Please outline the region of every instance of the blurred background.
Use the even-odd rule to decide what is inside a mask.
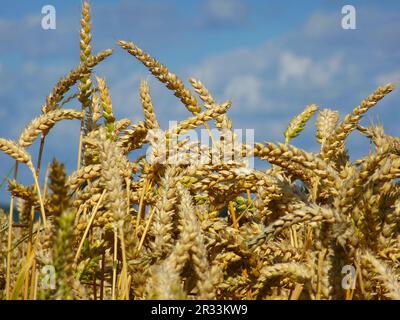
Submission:
[[[132,41],[158,59],[185,80],[190,76],[200,79],[220,103],[230,98],[234,103],[229,113],[237,129],[254,129],[256,141],[284,142],[283,132],[290,119],[310,103],[340,111],[342,117],[379,86],[391,82],[400,83],[400,2],[391,0],[361,1],[312,0],[308,1],[284,0],[277,1],[253,0],[197,0],[189,1],[167,0],[150,1],[136,0],[92,0],[92,45],[94,53],[106,48],[115,48],[115,54],[95,69],[95,74],[105,77],[109,86],[116,115],[136,121],[143,118],[139,97],[139,84],[141,79],[149,79],[155,107],[162,126],[166,129],[169,120],[180,120],[188,116],[188,112],[168,90],[148,73],[144,66],[115,45],[116,40],[121,39]],[[12,0],[0,0],[0,137],[16,139],[29,121],[40,114],[41,107],[56,81],[79,63],[79,37],[81,0],[16,1]],[[47,140],[43,168],[55,157],[64,162],[69,172],[75,168],[79,131],[79,121],[64,121],[53,128]],[[400,89],[396,89],[368,114],[362,123],[383,122],[388,134],[399,135]],[[315,138],[315,116],[302,134],[290,142],[309,151],[319,151]],[[4,179],[13,167],[14,160],[0,153],[0,203],[7,206],[9,196]],[[366,138],[354,132],[348,144],[352,160],[368,153],[369,145]],[[56,30],[44,30],[41,25],[43,6],[51,4],[56,8]],[[356,30],[342,29],[342,6],[352,4],[356,10]],[[32,180],[28,171],[21,167],[20,180],[29,184]],[[36,160],[37,143],[30,148]],[[78,101],[68,105],[80,109]]]

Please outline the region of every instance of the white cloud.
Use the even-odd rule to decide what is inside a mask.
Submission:
[[[31,28],[39,28],[41,21],[43,17],[43,16],[35,14],[36,15],[29,15],[25,18],[25,22],[28,27]]]
[[[0,29],[3,33],[3,31],[7,31],[11,30],[14,26],[14,23],[13,23],[9,20],[2,18],[0,18]]]
[[[240,48],[210,56],[197,66],[188,68],[187,73],[191,76],[199,78],[206,86],[211,87],[218,86],[221,82],[225,82],[233,76],[247,74],[258,74],[267,68],[271,65],[271,61],[269,57],[271,54],[270,48],[260,48],[256,47],[254,48]]]
[[[241,17],[243,13],[243,10],[246,10],[246,6],[244,2],[239,0],[209,0],[206,4],[206,10],[209,15],[214,18],[224,20],[233,21],[239,17]]]
[[[367,30],[361,29],[356,33],[344,32],[340,27],[340,15],[322,12],[313,14],[301,29],[278,38],[272,38],[262,44],[251,47],[237,49],[209,56],[195,68],[186,69],[187,76],[194,76],[200,79],[218,101],[233,100],[233,106],[228,112],[236,127],[256,127],[258,137],[275,138],[279,139],[287,123],[293,115],[310,103],[316,103],[323,108],[329,107],[340,111],[341,115],[351,111],[351,107],[373,90],[376,84],[400,81],[400,73],[396,54],[400,49],[392,40],[400,26],[400,20],[392,21],[392,29],[380,28],[384,13],[370,14],[364,10],[363,15],[370,18],[366,26]],[[305,132],[307,139],[296,139],[298,143],[310,145],[307,138],[315,134],[311,130]],[[395,92],[382,103],[390,103],[400,97],[399,93]],[[393,126],[390,118],[386,117],[385,124],[389,132]],[[376,38],[379,43],[379,47],[369,41]],[[370,28],[371,24],[378,27]],[[383,112],[380,117],[385,118]]]
[[[258,108],[262,101],[262,79],[252,75],[244,75],[235,77],[229,80],[224,91],[224,95],[232,99],[234,105],[235,105],[239,108],[241,107],[254,109]]]
[[[304,78],[306,74],[309,70],[312,62],[310,58],[298,56],[290,52],[284,52],[280,59],[280,69],[279,80],[281,84],[287,84],[288,80],[300,80]]]
[[[303,57],[290,52],[284,52],[280,59],[280,70],[279,79],[281,84],[286,85],[290,79],[291,80],[308,85],[322,86],[329,85],[329,83],[340,70],[342,59],[342,54],[337,53],[330,57],[317,59],[309,57]]]
[[[194,20],[196,25],[202,27],[210,28],[221,27],[235,27],[240,26],[247,22],[248,20],[250,10],[249,5],[246,1],[242,0],[209,0],[203,3],[202,9],[203,9],[198,19]]]
[[[333,85],[330,83],[334,78],[341,70],[339,70],[345,66],[342,63],[343,59],[341,54],[337,52],[337,54],[313,64],[308,75],[310,79],[310,82],[317,86],[322,86]]]
[[[312,37],[323,37],[329,34],[332,34],[332,31],[338,30],[341,26],[341,14],[329,14],[321,12],[317,12],[312,14],[308,20],[304,27],[304,35]]]

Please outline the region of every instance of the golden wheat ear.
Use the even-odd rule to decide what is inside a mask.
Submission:
[[[95,67],[99,63],[112,54],[113,50],[111,49],[107,49],[95,55],[90,56],[87,60],[74,69],[67,75],[59,80],[59,81],[54,87],[51,93],[47,96],[45,105],[42,108],[42,112],[45,113],[56,109],[63,98],[65,93],[74,85],[81,79],[86,76],[88,71]]]
[[[80,79],[78,89],[78,98],[81,103],[82,107],[83,116],[81,120],[77,160],[77,168],[79,169],[81,165],[81,162],[85,160],[84,149],[82,143],[83,136],[94,127],[92,121],[91,97],[92,93],[92,83],[91,76],[92,70],[88,69],[86,73]],[[90,14],[90,6],[88,1],[84,0],[82,4],[80,39],[80,62],[85,63],[89,58],[92,52],[90,44],[91,40],[91,36],[90,29],[91,31]]]
[[[193,78],[189,78],[189,81],[195,90],[195,91],[203,102],[206,109],[210,109],[215,107],[216,103],[213,97],[203,83],[199,80]],[[216,123],[216,127],[220,129],[228,129],[228,130],[232,129],[232,123],[231,119],[226,115],[228,114],[224,114],[215,118]]]
[[[63,120],[80,119],[82,118],[82,112],[77,111],[73,109],[57,109],[44,114],[43,114],[31,121],[21,134],[19,140],[19,145],[26,148],[30,146],[36,139],[41,133],[45,137],[51,128],[55,125],[55,123]]]
[[[179,122],[175,128],[167,132],[167,136],[174,134],[179,134],[186,130],[193,129],[199,126],[207,123],[207,121],[214,119],[226,113],[231,106],[231,102],[229,101],[221,105],[218,105],[211,109],[208,109],[196,115],[185,120]]]
[[[26,164],[30,170],[33,176],[35,184],[36,190],[40,203],[41,215],[44,225],[46,225],[46,218],[44,206],[39,185],[36,171],[34,167],[31,159],[31,155],[21,146],[15,142],[7,139],[0,138],[0,150],[1,150],[19,162]]]
[[[330,109],[324,109],[319,112],[316,123],[316,127],[317,131],[316,135],[317,139],[317,142],[321,144],[321,148],[324,143],[326,139],[330,136],[335,129],[339,120],[339,113]]]
[[[144,109],[145,123],[146,127],[149,129],[156,129],[160,128],[155,112],[151,97],[150,92],[148,81],[144,80],[141,82],[140,89],[140,95],[143,111]]]
[[[321,151],[321,155],[326,159],[332,159],[342,150],[344,142],[351,132],[355,130],[360,120],[363,116],[369,109],[373,107],[382,99],[388,94],[393,91],[396,87],[394,83],[389,83],[388,85],[382,86],[377,89],[369,96],[362,101],[350,114],[346,115],[343,121],[339,124],[335,130],[326,141]]]
[[[122,41],[124,40],[120,40],[116,43],[140,61],[149,69],[151,73],[163,83],[171,90],[174,91],[175,96],[179,98],[189,111],[195,114],[199,113],[201,111],[201,107],[198,103],[196,99],[188,89],[184,85],[182,81],[178,78],[176,74],[170,72],[166,66],[165,66],[145,52],[132,42]]]
[[[85,0],[82,5],[81,29],[80,32],[80,58],[81,64],[88,60],[92,52],[90,43],[92,37],[90,32],[91,28],[90,17],[90,7],[89,2]],[[80,80],[79,87],[79,100],[82,105],[82,109],[85,110],[90,106],[90,96],[92,92],[91,87],[92,83],[90,78],[91,74],[91,70],[88,70],[87,74],[83,76]]]
[[[31,156],[30,155],[25,149],[15,142],[13,141],[2,138],[0,138],[0,150],[9,155],[9,156],[22,163],[28,164],[31,160]]]

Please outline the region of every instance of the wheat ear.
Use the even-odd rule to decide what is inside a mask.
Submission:
[[[114,141],[102,137],[100,144],[99,142],[100,159],[102,174],[102,179],[106,192],[105,199],[106,207],[112,215],[115,223],[121,223],[126,213],[126,200],[123,186],[124,180],[121,173],[126,167],[126,161],[120,149]]]
[[[140,122],[131,126],[125,130],[124,129],[123,134],[119,139],[117,143],[123,149],[125,154],[127,154],[133,150],[140,148],[145,142],[148,131],[144,122],[140,120]]]
[[[215,298],[215,292],[213,274],[210,269],[210,265],[208,261],[207,252],[205,245],[204,235],[203,234],[197,217],[196,216],[191,196],[188,190],[179,185],[178,190],[181,196],[181,200],[179,208],[183,218],[187,220],[183,227],[182,234],[188,227],[188,235],[192,237],[192,244],[190,247],[194,268],[199,279],[197,283],[198,295],[198,299],[211,299]]]
[[[195,91],[203,102],[206,109],[210,109],[215,107],[216,103],[214,99],[208,90],[201,81],[193,78],[189,78],[189,81],[195,90]],[[224,114],[215,118],[216,123],[216,127],[222,129],[232,129],[232,122],[227,115],[228,114]]]
[[[73,226],[75,218],[75,212],[67,210],[61,213],[61,216],[56,219],[57,228],[57,232],[54,238],[53,256],[54,258],[54,266],[57,273],[57,289],[52,298],[59,300],[70,300],[74,298],[72,290],[74,281],[74,271],[73,267],[74,259],[73,251],[74,235],[74,231]]]
[[[33,176],[40,204],[41,214],[44,226],[46,226],[46,218],[43,201],[41,195],[40,187],[38,182],[37,173],[33,166],[30,154],[26,150],[16,143],[12,141],[6,139],[0,138],[0,150],[1,150],[19,162],[25,163],[30,169]]]
[[[84,0],[82,6],[80,37],[80,60],[82,64],[87,61],[91,54],[91,45],[90,47],[91,38],[90,29],[91,31],[90,14],[90,5],[88,1]],[[82,110],[87,110],[90,104],[91,87],[92,83],[90,79],[90,71],[89,69],[85,76],[81,78],[79,86],[79,100],[82,104]]]
[[[26,186],[19,183],[15,180],[10,180],[9,182],[8,189],[12,195],[16,197],[24,200],[30,202],[34,202],[37,200],[34,192],[34,188],[31,186]]]
[[[359,122],[362,117],[368,110],[374,106],[386,95],[390,93],[395,88],[395,84],[387,84],[387,85],[380,87],[371,95],[362,101],[359,106],[354,109],[351,114],[347,115],[342,122],[334,131],[326,141],[321,151],[324,158],[331,158],[338,154],[338,150],[342,149],[344,142],[347,137],[352,131],[356,129]]]
[[[75,171],[68,179],[66,184],[73,190],[79,188],[79,186],[88,180],[93,180],[93,179],[98,177],[101,175],[102,167],[99,163],[95,165],[90,165],[83,167],[79,170]]]
[[[67,75],[59,80],[59,81],[54,87],[52,91],[46,99],[46,103],[42,108],[43,113],[46,113],[50,111],[55,110],[58,106],[59,102],[63,99],[64,94],[75,84],[81,79],[86,76],[87,72],[99,63],[112,54],[113,50],[111,49],[107,49],[102,51],[96,55],[89,57],[85,62],[81,63],[78,67],[74,69]]]
[[[91,86],[92,86],[92,82],[90,78],[91,74],[90,68],[80,80],[79,87],[79,100],[81,103],[83,116],[81,120],[80,131],[80,135],[78,147],[77,169],[80,169],[81,163],[84,158],[82,140],[86,129],[86,131],[91,127],[92,127],[91,122],[91,112],[90,103],[91,105],[90,97],[92,93]],[[82,4],[81,22],[80,39],[80,62],[83,63],[90,57],[91,53],[91,47],[90,45],[91,39],[90,28],[91,30],[90,17],[90,6],[88,1],[84,0]],[[85,129],[85,122],[87,127]]]
[[[254,288],[255,289],[254,294],[255,296],[259,295],[261,291],[264,288],[266,281],[274,277],[279,277],[290,278],[294,280],[300,281],[302,282],[310,279],[311,275],[310,269],[303,264],[299,263],[279,263],[272,265],[263,267],[260,271],[260,275]]]
[[[304,168],[310,170],[328,184],[332,186],[338,182],[338,176],[336,171],[322,159],[316,155],[290,145],[286,145],[280,144],[276,145],[270,142],[263,143],[265,144],[257,143],[254,146],[254,156],[260,157],[262,159],[267,159],[270,163],[278,165],[291,170],[296,170],[296,166],[292,166],[295,164]]]
[[[400,286],[397,275],[381,261],[376,258],[368,251],[367,251],[360,255],[360,260],[369,271],[373,272],[376,278],[382,285],[386,292],[383,294],[390,299],[396,300],[400,300]]]
[[[159,124],[156,117],[152,101],[148,82],[144,79],[141,83],[140,88],[140,95],[142,106],[144,111],[145,121],[146,127],[149,129],[156,129],[160,128]]]
[[[176,127],[172,129],[167,132],[167,136],[174,134],[179,134],[186,130],[193,129],[199,126],[204,124],[211,119],[215,119],[219,116],[225,113],[231,106],[231,102],[227,102],[219,106],[216,106],[212,109],[208,109],[196,115],[185,120],[179,122]]]
[[[279,218],[271,224],[264,228],[260,234],[253,239],[248,243],[249,247],[253,249],[260,245],[266,240],[272,236],[279,234],[283,230],[295,224],[303,222],[311,223],[312,222],[318,222],[323,221],[334,222],[336,214],[333,210],[315,205],[302,205],[304,206],[295,210],[291,213],[289,213],[284,216]]]
[[[303,112],[293,118],[290,122],[287,128],[284,133],[285,139],[285,144],[288,144],[290,140],[298,136],[300,132],[304,130],[305,125],[318,109],[318,106],[314,104],[307,105]]]
[[[48,132],[55,124],[57,122],[68,119],[82,119],[82,112],[79,112],[73,109],[57,109],[44,114],[43,114],[31,121],[21,134],[19,140],[19,145],[26,148],[31,145],[40,134],[45,136]]]
[[[25,150],[19,145],[16,142],[2,138],[0,138],[0,150],[7,154],[13,158],[17,161],[27,164],[31,161],[31,157],[26,150]]]
[[[324,109],[319,112],[316,123],[317,132],[316,135],[318,143],[322,144],[323,145],[325,141],[332,133],[336,127],[337,124],[339,119],[339,113],[330,109]]]
[[[105,125],[107,129],[109,137],[110,136],[114,136],[115,134],[115,122],[116,120],[113,113],[113,108],[108,88],[107,89],[106,83],[104,79],[99,77],[96,77],[97,82],[98,84],[101,101],[101,107],[103,111],[102,115],[103,115],[105,121]]]
[[[167,86],[167,87],[175,92],[175,96],[179,98],[189,111],[193,113],[198,113],[202,110],[195,97],[191,93],[184,85],[182,81],[178,78],[176,74],[170,72],[167,67],[162,64],[141,49],[133,43],[120,40],[118,43],[121,47],[134,56],[140,61],[149,69],[151,73]]]
[[[180,168],[170,166],[166,168],[164,176],[160,182],[159,196],[156,205],[155,217],[152,230],[155,238],[151,245],[154,255],[159,258],[164,256],[171,251],[172,245],[172,231],[173,225],[172,225],[177,199],[176,187],[180,179],[179,180]]]

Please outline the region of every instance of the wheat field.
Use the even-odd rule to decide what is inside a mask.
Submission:
[[[132,42],[118,41],[119,48],[140,62],[179,99],[189,116],[171,128],[161,129],[147,80],[141,82],[139,93],[143,111],[143,120],[133,124],[129,119],[117,119],[105,78],[94,73],[93,69],[113,53],[111,49],[92,53],[90,5],[83,0],[80,37],[80,63],[54,86],[35,118],[23,128],[17,141],[0,137],[0,150],[16,160],[14,175],[8,179],[11,211],[0,215],[0,299],[95,299],[99,300],[190,299],[246,300],[251,299],[294,299],[311,300],[330,299],[363,300],[400,299],[400,186],[397,180],[400,175],[400,138],[385,134],[382,124],[360,125],[362,116],[395,88],[393,84],[381,86],[341,119],[338,112],[311,104],[291,120],[282,136],[285,143],[257,142],[251,145],[239,142],[228,113],[232,101],[217,101],[199,79],[190,78],[188,86],[165,66]],[[57,123],[66,120],[79,121],[81,125],[76,170],[68,176],[61,158],[48,165],[40,163],[46,138]],[[291,145],[312,117],[316,117],[315,137],[320,146],[318,154]],[[351,162],[346,147],[347,138],[356,130],[372,142],[367,156]],[[210,135],[211,145],[205,145],[183,137],[188,131],[202,130]],[[34,185],[25,185],[19,182],[17,169],[26,165],[32,174]],[[248,160],[251,156],[271,164],[267,170],[252,168]],[[33,159],[29,148],[39,139],[39,160]],[[72,98],[81,104],[81,110],[63,108]],[[46,178],[40,184],[39,174]],[[71,93],[76,85],[77,93]]]

